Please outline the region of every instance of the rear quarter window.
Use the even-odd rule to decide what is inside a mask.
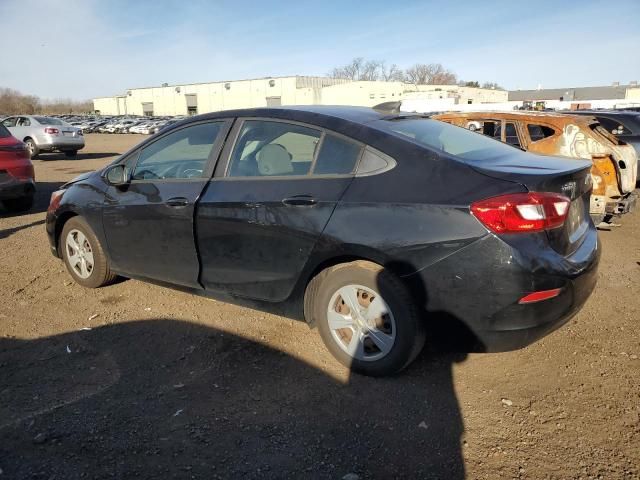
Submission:
[[[555,130],[552,128],[544,125],[536,124],[528,124],[527,128],[529,135],[532,142],[536,142],[552,136],[555,134]]]
[[[322,143],[321,148],[312,174],[326,175],[331,174],[337,175],[352,173],[360,156],[362,150],[361,146],[345,139],[336,136],[331,134],[326,134]]]

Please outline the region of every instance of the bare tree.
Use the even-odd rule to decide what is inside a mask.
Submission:
[[[15,90],[7,88],[0,88],[0,114],[8,115],[25,114],[36,114],[40,113],[51,114],[76,113],[86,113],[92,111],[93,107],[91,101],[74,101],[69,99],[65,99],[50,101],[41,101],[38,96],[29,95],[25,95]]]
[[[363,71],[365,66],[365,61],[363,57],[356,57],[348,64],[344,66],[334,68],[329,74],[330,77],[335,78],[339,78],[353,80],[360,80]]]
[[[384,61],[381,61],[379,66],[380,74],[380,79],[384,81],[399,81],[401,82],[405,80],[405,76],[403,71],[395,64],[390,65],[392,66],[387,67]]]
[[[408,82],[415,84],[428,84],[443,85],[456,84],[457,76],[452,72],[446,69],[440,64],[416,64],[409,68],[404,72]]]
[[[482,84],[482,88],[490,89],[503,90],[503,89],[498,83],[494,82],[485,82]]]

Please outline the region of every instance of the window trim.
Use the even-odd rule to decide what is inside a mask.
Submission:
[[[351,178],[356,176],[359,165],[365,150],[369,146],[364,143],[340,133],[319,126],[293,120],[268,117],[238,117],[229,135],[214,174],[212,180],[227,181],[257,181],[280,180],[309,180],[322,179]],[[314,153],[314,157],[311,163],[308,173],[301,175],[255,176],[228,176],[229,171],[231,156],[234,151],[244,124],[246,121],[261,121],[282,123],[299,126],[318,131],[320,134],[319,142]],[[360,150],[358,157],[351,172],[346,174],[315,174],[313,173],[319,153],[324,142],[324,138],[327,133],[346,140],[359,146]]]
[[[217,119],[211,119],[194,122],[190,122],[183,126],[167,131],[147,143],[145,143],[132,152],[124,155],[116,164],[122,164],[132,156],[136,157],[133,163],[132,174],[137,167],[141,152],[148,147],[159,141],[167,136],[184,129],[199,125],[213,123],[223,123],[220,132],[213,144],[209,156],[206,161],[206,166],[201,177],[187,178],[169,178],[147,179],[131,179],[130,184],[158,183],[177,182],[181,183],[209,181],[212,177],[214,171],[218,162],[226,140],[228,136],[234,121],[234,118],[221,118]]]

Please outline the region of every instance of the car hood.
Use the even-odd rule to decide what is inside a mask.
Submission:
[[[61,188],[67,188],[73,184],[80,182],[89,178],[98,173],[97,171],[91,171],[82,174],[76,177],[70,181],[64,184]]]

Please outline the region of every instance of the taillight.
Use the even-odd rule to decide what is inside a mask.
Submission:
[[[535,232],[557,228],[563,225],[568,213],[570,205],[570,199],[563,195],[554,193],[530,192],[504,195],[475,202],[471,205],[471,213],[492,232],[500,233]]]
[[[55,134],[55,135],[59,134],[59,130],[57,128],[49,127],[45,127],[44,132],[47,134]]]
[[[48,208],[48,212],[52,212],[56,210],[58,207],[65,191],[66,190],[57,190],[52,193],[50,199],[50,203]]]
[[[9,145],[0,145],[0,152],[11,152],[15,153],[26,152],[27,150],[26,146],[24,143],[20,142],[15,144]]]

